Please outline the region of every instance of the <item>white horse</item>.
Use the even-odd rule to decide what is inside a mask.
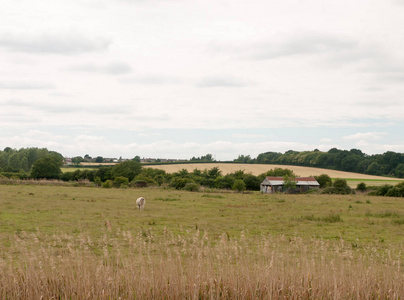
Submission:
[[[142,209],[144,209],[145,202],[145,198],[143,197],[141,197],[136,200],[136,204],[139,210]]]

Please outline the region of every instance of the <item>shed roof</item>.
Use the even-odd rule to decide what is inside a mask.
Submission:
[[[302,185],[315,186],[319,186],[319,184],[314,177],[295,177],[296,185]],[[283,177],[266,177],[264,181],[260,184],[265,185],[273,185],[271,186],[278,185],[283,185],[284,183]]]

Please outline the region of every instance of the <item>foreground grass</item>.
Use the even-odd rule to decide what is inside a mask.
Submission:
[[[339,196],[333,195],[276,195],[220,193],[194,193],[160,189],[109,189],[59,186],[0,185],[0,298],[38,299],[67,298],[127,299],[132,298],[262,298],[404,298],[403,252],[404,204],[401,198],[371,197],[360,195]],[[135,210],[135,199],[140,196],[147,198],[145,211]]]
[[[331,299],[371,299],[375,298],[398,299],[404,296],[404,274],[402,270],[403,256],[399,247],[379,251],[370,246],[355,248],[343,241],[328,241],[316,239],[305,240],[298,237],[246,236],[242,233],[239,239],[230,239],[225,233],[217,240],[204,231],[194,230],[178,235],[165,231],[162,236],[156,237],[153,230],[137,231],[113,231],[107,225],[102,237],[97,239],[83,233],[76,236],[65,234],[49,236],[38,233],[21,232],[15,237],[9,254],[0,257],[0,297],[15,299],[72,299],[235,299]]]

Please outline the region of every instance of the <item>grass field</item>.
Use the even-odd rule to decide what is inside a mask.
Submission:
[[[242,230],[247,230],[249,235],[259,235],[264,234],[292,236],[296,235],[306,238],[344,239],[353,243],[358,239],[364,242],[376,242],[380,240],[392,242],[400,241],[403,227],[395,223],[404,219],[404,204],[401,198],[370,197],[365,195],[334,196],[330,195],[269,195],[256,193],[246,194],[232,193],[194,193],[154,188],[138,190],[134,189],[110,189],[77,187],[27,186],[0,186],[1,230],[3,234],[12,234],[21,230],[32,232],[40,231],[47,234],[85,232],[95,236],[101,236],[106,222],[123,230],[135,230],[141,228],[151,228],[158,235],[165,228],[173,233],[198,228],[219,237],[224,232],[231,237],[238,238]],[[146,210],[141,212],[135,209],[134,200],[141,195],[147,198]],[[330,215],[339,215],[344,221],[333,224],[314,219],[325,218]],[[393,216],[384,218],[372,217],[368,214],[379,215],[386,211],[394,212]],[[313,221],[308,217],[313,216]]]
[[[36,299],[41,298],[95,298],[99,299],[160,298],[172,299],[185,298],[219,299],[238,298],[276,299],[281,298],[402,298],[404,294],[403,254],[404,204],[401,198],[370,197],[365,195],[322,195],[244,194],[206,191],[197,193],[154,188],[142,189],[110,189],[60,186],[0,185],[0,265],[3,271],[0,275],[0,298]],[[147,198],[145,211],[135,209],[135,199],[140,196]]]

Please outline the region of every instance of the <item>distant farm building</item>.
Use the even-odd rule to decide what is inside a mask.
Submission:
[[[283,177],[266,177],[260,186],[260,191],[263,193],[268,193],[283,192],[287,189],[284,186],[284,181]],[[319,183],[312,177],[296,177],[294,181],[296,182],[296,188],[291,191],[293,193],[302,193],[314,188],[319,188]]]

